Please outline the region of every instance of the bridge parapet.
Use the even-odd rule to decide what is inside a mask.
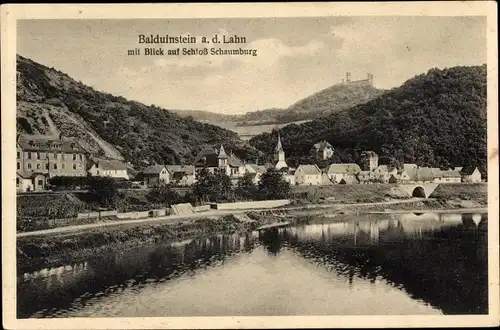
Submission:
[[[421,197],[428,198],[436,189],[439,185],[438,183],[416,183],[412,184],[400,184],[399,187],[410,196],[415,197]]]

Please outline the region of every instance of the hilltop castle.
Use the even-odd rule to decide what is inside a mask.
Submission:
[[[370,73],[367,74],[367,79],[352,81],[351,78],[351,73],[349,72],[346,73],[346,78],[344,79],[342,79],[342,84],[345,85],[358,85],[358,86],[362,85],[366,85],[373,86],[373,75]]]

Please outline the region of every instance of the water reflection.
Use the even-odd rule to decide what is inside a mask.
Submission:
[[[289,253],[294,253],[304,260],[346,280],[346,290],[351,290],[360,280],[374,285],[380,281],[405,293],[408,298],[429,304],[447,314],[487,313],[487,243],[486,239],[487,215],[475,214],[426,214],[347,216],[334,217],[323,223],[321,219],[313,220],[306,224],[243,234],[219,235],[154,246],[143,247],[117,253],[100,254],[83,262],[25,273],[18,276],[18,317],[51,317],[63,315],[69,311],[78,311],[95,303],[96,297],[118,296],[130,291],[137,292],[152,285],[173,283],[177,278],[190,278],[194,281],[199,281],[199,276],[221,268],[220,277],[224,280],[224,270],[238,258],[264,248],[269,259],[247,259],[241,266],[241,282],[254,269],[266,269],[279,279],[281,270],[272,261],[286,258],[287,267],[295,267],[297,260],[290,258]],[[243,290],[244,294],[263,295],[257,288],[239,288],[237,280],[232,282],[232,290]],[[290,283],[278,283],[285,290],[294,290]],[[258,301],[259,306],[269,307],[270,301]],[[227,290],[223,287],[212,288],[207,287],[207,291]],[[355,306],[359,313],[363,306]],[[293,307],[289,306],[289,311],[293,313]],[[303,299],[316,299],[312,296]],[[348,310],[343,313],[355,313]],[[263,287],[261,291],[269,290]]]
[[[325,264],[348,277],[351,285],[353,276],[358,276],[373,282],[378,276],[403,289],[415,299],[421,299],[449,314],[468,314],[487,313],[488,308],[487,299],[487,217],[480,214],[408,214],[401,216],[394,216],[385,220],[371,220],[307,225],[291,228],[280,229],[281,241],[287,242],[288,246],[313,262]]]

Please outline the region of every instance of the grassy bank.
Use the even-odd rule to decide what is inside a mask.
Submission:
[[[249,213],[250,218],[246,217],[239,217],[231,215],[219,217],[185,220],[172,223],[163,222],[101,227],[78,232],[62,233],[39,236],[17,237],[17,257],[18,271],[23,272],[32,269],[60,265],[91,256],[96,253],[107,251],[114,251],[144,244],[151,244],[174,240],[180,240],[209,234],[228,233],[252,230],[260,226],[277,220],[271,216],[257,216]]]
[[[442,200],[460,199],[461,200],[472,200],[487,204],[488,184],[486,183],[472,183],[470,184],[440,184],[436,189],[430,196],[431,197]]]
[[[345,185],[339,184],[323,186],[293,186],[292,192],[295,199],[308,203],[315,203],[323,201],[330,201],[336,203],[357,203],[380,202],[390,199],[406,199],[411,198],[407,194],[396,185],[392,184],[347,184]]]

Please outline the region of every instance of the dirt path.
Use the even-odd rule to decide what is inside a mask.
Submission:
[[[153,224],[159,222],[174,223],[186,219],[193,219],[234,214],[239,214],[254,211],[254,212],[269,211],[273,210],[277,213],[282,211],[314,209],[341,208],[351,206],[362,206],[383,205],[407,203],[425,200],[429,200],[430,199],[418,198],[411,198],[413,199],[401,200],[397,200],[373,203],[339,204],[314,204],[305,206],[289,207],[282,209],[256,209],[234,210],[212,210],[204,212],[182,215],[174,215],[151,218],[128,220],[123,220],[97,223],[80,225],[68,226],[36,231],[18,233],[16,237],[22,237],[37,236],[61,233],[87,230],[102,227],[149,223]]]

